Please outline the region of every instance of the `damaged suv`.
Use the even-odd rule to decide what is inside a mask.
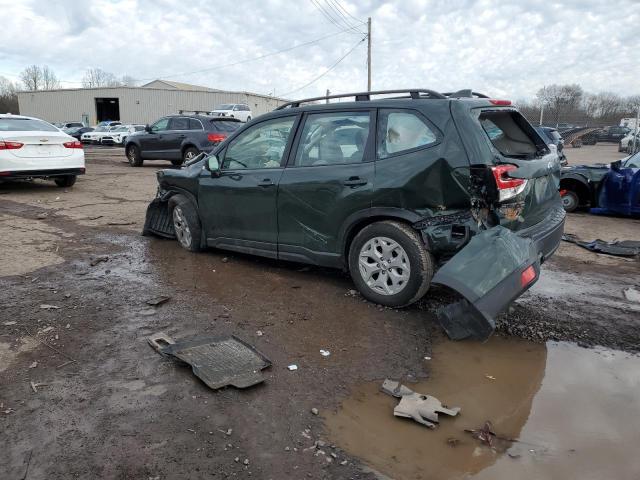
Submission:
[[[315,98],[287,103],[236,131],[209,155],[201,155],[181,169],[158,171],[159,193],[148,209],[144,232],[177,239],[184,248],[193,251],[211,247],[324,266],[348,269],[360,293],[369,300],[390,307],[406,306],[423,297],[432,283],[448,286],[461,295],[461,299],[437,312],[440,321],[450,338],[487,338],[495,327],[494,317],[538,280],[541,265],[558,247],[563,231],[565,215],[558,191],[560,168],[557,156],[509,101],[492,99],[469,90],[450,93],[418,89],[371,92]],[[354,96],[355,101],[320,104],[315,102]]]

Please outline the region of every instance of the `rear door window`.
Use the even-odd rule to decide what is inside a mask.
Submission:
[[[189,120],[191,119],[180,117],[176,118],[172,118],[169,126],[169,130],[188,130],[189,128]]]
[[[295,160],[295,166],[307,166],[358,163],[363,161],[365,148],[369,136],[370,126],[370,112],[350,112],[311,114],[307,116]]]
[[[380,109],[378,117],[378,139],[377,152],[378,158],[385,158],[432,145],[436,143],[438,138],[434,131],[417,113],[410,111],[384,109]]]
[[[210,130],[230,133],[235,131],[243,124],[239,121],[219,120],[210,120]]]
[[[518,113],[513,111],[489,111],[480,113],[479,118],[480,123],[486,135],[496,149],[504,156],[520,158],[535,158],[539,150],[534,141],[525,130],[522,123],[527,121]]]

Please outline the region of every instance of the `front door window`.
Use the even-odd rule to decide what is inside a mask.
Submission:
[[[284,117],[262,122],[246,130],[233,140],[227,149],[222,166],[223,169],[263,169],[280,167],[291,130],[296,117]]]

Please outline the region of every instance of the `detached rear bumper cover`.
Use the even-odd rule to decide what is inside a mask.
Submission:
[[[142,234],[145,236],[152,234],[167,238],[175,238],[175,233],[171,219],[169,215],[167,201],[162,199],[161,197],[156,197],[149,205],[147,209],[145,221]]]
[[[469,338],[485,340],[492,334],[495,328],[495,316],[532,286],[539,279],[541,263],[553,253],[560,242],[564,227],[564,216],[554,211],[542,225],[526,235],[518,234],[499,225],[475,235],[468,244],[434,275],[432,282],[446,286],[456,291],[465,298],[442,308],[438,311],[438,319],[449,337],[455,340]],[[528,269],[536,274],[531,277],[524,278],[523,273]]]

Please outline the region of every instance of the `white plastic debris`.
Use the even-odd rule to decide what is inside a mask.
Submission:
[[[296,364],[292,364],[287,367],[289,371],[294,371],[298,369],[298,366]]]
[[[321,355],[326,357],[330,355],[330,351],[322,349],[321,348],[320,353]]]

